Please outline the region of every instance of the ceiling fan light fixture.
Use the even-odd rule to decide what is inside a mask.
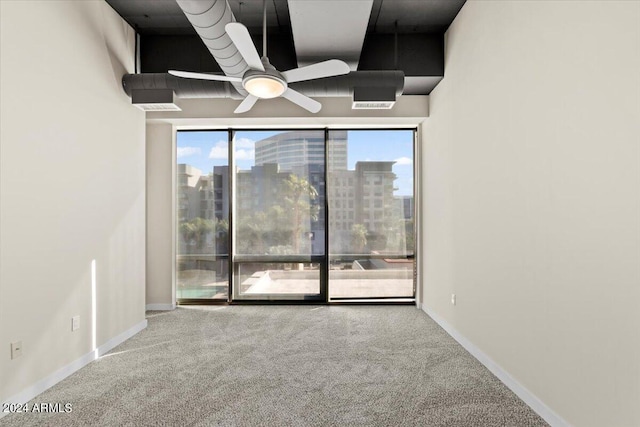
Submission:
[[[244,88],[253,96],[263,99],[268,99],[278,97],[282,95],[288,86],[285,81],[274,76],[268,75],[257,75],[246,78],[243,82]]]
[[[224,27],[227,35],[244,62],[246,71],[241,79],[236,76],[221,76],[204,73],[177,71],[172,70],[168,73],[178,77],[230,82],[235,83],[242,82],[243,89],[249,93],[233,112],[235,113],[244,113],[250,110],[257,100],[282,97],[312,113],[320,112],[321,104],[317,101],[287,86],[289,82],[298,82],[348,74],[351,70],[347,64],[339,60],[327,60],[318,63],[289,70],[282,73],[270,64],[267,54],[267,1],[263,0],[263,42],[262,57],[259,56],[249,32],[245,26],[237,22],[227,22]],[[178,4],[185,3],[191,3],[191,0],[178,0]],[[216,26],[215,22],[210,26]],[[244,91],[240,90],[244,96]],[[201,28],[193,24],[197,28]]]

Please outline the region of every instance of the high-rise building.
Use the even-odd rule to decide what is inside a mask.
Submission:
[[[396,196],[396,198],[398,205],[399,214],[403,219],[408,220],[413,219],[414,213],[414,200],[413,196],[408,196]]]
[[[363,161],[356,163],[355,170],[337,170],[329,172],[329,225],[332,231],[331,247],[333,252],[347,252],[352,249],[352,234],[356,225],[362,225],[366,229],[369,247],[385,247],[389,233],[404,234],[402,229],[398,227],[397,220],[403,218],[395,208],[394,183],[396,177],[392,169],[394,161]]]
[[[228,219],[228,200],[226,196],[228,191],[228,166],[215,166],[213,173],[205,174],[199,169],[187,164],[178,164],[177,179],[177,213],[179,221],[188,221],[198,217],[205,219]]]
[[[178,164],[177,169],[177,214],[179,221],[187,221],[197,217],[202,216],[200,211],[201,199],[199,191],[200,186],[200,179],[202,176],[202,171],[187,164]]]
[[[291,173],[281,171],[278,164],[269,163],[260,165],[252,166],[250,170],[238,170],[236,176],[236,198],[235,202],[237,211],[247,212],[260,211],[264,211],[273,205],[280,203],[279,195],[284,181]]]
[[[229,199],[228,195],[229,191],[229,166],[214,166],[213,175],[213,189],[214,201],[215,217],[219,220],[228,220],[229,216]]]
[[[255,142],[255,165],[271,164],[279,164],[281,171],[290,171],[295,167],[310,164],[316,164],[325,165],[325,148],[324,131],[302,130],[283,133]],[[329,169],[347,170],[347,131],[331,131],[332,139],[330,144],[329,161]]]

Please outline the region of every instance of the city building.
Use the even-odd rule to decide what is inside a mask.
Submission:
[[[347,170],[345,156],[342,169],[332,169],[328,176],[329,210],[329,226],[332,231],[331,252],[351,253],[353,226],[359,224],[364,226],[367,232],[369,244],[367,248],[398,250],[406,245],[406,232],[412,234],[413,230],[400,226],[398,220],[413,220],[413,198],[409,196],[394,196],[394,181],[396,177],[392,170],[393,162],[357,162],[354,170]],[[258,163],[249,170],[236,170],[237,187],[235,204],[239,219],[257,212],[269,212],[271,207],[280,205],[285,182],[291,174],[305,178],[319,194],[311,203],[310,208],[318,211],[314,219],[308,219],[304,226],[304,232],[313,237],[311,254],[324,254],[325,219],[325,183],[323,162],[311,162],[306,156],[306,150],[301,150],[296,161],[289,160],[288,169],[283,169],[279,163]],[[185,164],[178,164],[178,197],[180,221],[189,221],[196,217],[208,219],[228,220],[228,167],[215,167],[213,174],[205,175],[197,169]],[[388,247],[387,242],[396,238],[396,247]],[[346,139],[341,144],[345,153],[347,146]],[[290,137],[276,139],[290,141]]]
[[[280,133],[270,138],[255,142],[255,165],[272,164],[278,164],[283,171],[289,171],[296,167],[315,164],[324,165],[325,159],[325,152],[324,131],[313,131],[302,130]],[[328,157],[330,170],[347,170],[347,131],[332,131],[332,138],[330,143]]]
[[[406,245],[406,233],[414,233],[398,223],[400,219],[409,220],[413,219],[413,196],[394,196],[394,184],[393,161],[357,161],[354,170],[348,170],[347,155],[348,144],[347,131],[333,131],[328,146],[329,173],[327,177],[329,201],[329,226],[332,231],[330,251],[341,254],[351,253],[353,226],[359,224],[365,227],[368,237],[367,251],[381,246],[388,250],[387,242],[397,238],[396,251]],[[279,133],[272,137],[255,142],[255,165],[249,170],[236,170],[237,187],[235,204],[240,219],[253,212],[268,212],[272,206],[280,204],[284,182],[290,174],[305,178],[317,192],[317,196],[312,202],[310,208],[317,210],[316,219],[307,221],[303,231],[311,236],[311,254],[324,254],[325,220],[325,150],[324,133],[316,131],[292,131]],[[228,219],[229,185],[228,166],[216,166],[211,174],[205,175],[197,169],[185,164],[178,164],[178,181],[179,219],[188,221],[198,216],[205,219]],[[186,210],[183,206],[190,206],[189,215],[181,214]]]

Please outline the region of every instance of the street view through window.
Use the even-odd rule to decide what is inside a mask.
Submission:
[[[234,131],[232,141],[232,167],[229,158],[229,132],[225,131],[179,131],[177,138],[177,278],[177,299],[229,300],[229,278],[233,283],[231,299],[267,300],[327,298],[331,299],[410,298],[414,296],[414,243],[413,130],[330,130],[326,130],[258,131]]]

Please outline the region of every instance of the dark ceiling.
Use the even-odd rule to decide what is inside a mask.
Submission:
[[[314,45],[325,57],[320,59],[340,58],[352,40],[360,40],[360,52],[357,71],[380,70],[402,70],[405,75],[405,94],[428,94],[444,76],[444,33],[464,4],[466,0],[368,0],[367,15],[348,14],[367,0],[267,0],[267,17],[269,56],[272,64],[279,70],[287,70],[300,66],[299,47],[294,41],[299,39],[305,42],[305,56],[314,57]],[[170,69],[205,72],[221,72],[220,68],[174,0],[105,0],[140,34],[140,51],[141,65],[139,73],[165,73]],[[324,41],[334,36],[331,25],[319,26],[314,15],[296,16],[296,25],[292,27],[289,3],[293,1],[307,9],[330,17],[335,13],[348,27],[350,22],[362,23],[360,28],[355,23],[351,32],[347,27],[345,42],[332,44],[330,53],[320,48]],[[227,0],[237,21],[247,26],[257,47],[261,45],[263,0]],[[308,9],[311,3],[315,9]]]
[[[373,0],[367,33],[394,33],[396,20],[398,33],[444,33],[464,4],[466,0]],[[142,35],[195,35],[195,32],[177,4],[174,0],[106,0],[124,19]],[[252,33],[261,34],[262,20],[262,0],[227,0],[237,20],[249,28]],[[267,9],[269,31],[287,33],[291,32],[289,9],[287,0],[268,0]],[[339,0],[327,0],[327,7],[336,7],[336,13],[340,12]]]

